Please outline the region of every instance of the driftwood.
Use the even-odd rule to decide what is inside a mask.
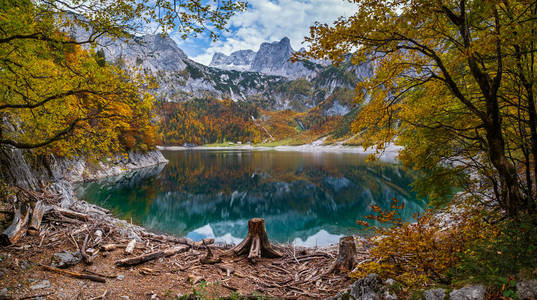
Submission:
[[[202,240],[197,242],[194,242],[194,245],[198,247],[205,246],[209,245],[214,244],[214,239],[212,238],[206,238]]]
[[[54,211],[66,217],[70,218],[75,219],[86,222],[89,220],[89,216],[86,214],[81,213],[77,212],[71,210],[58,207],[54,207]]]
[[[40,230],[42,219],[47,210],[47,206],[43,201],[39,200],[40,201],[37,201],[33,209],[29,226],[28,227],[28,234],[33,235],[38,235]]]
[[[133,239],[130,241],[129,242],[125,248],[125,254],[132,254],[135,248],[136,242],[136,241],[137,240]]]
[[[273,258],[277,258],[282,257],[281,253],[273,248],[268,238],[265,227],[264,219],[260,218],[253,218],[248,221],[248,233],[246,237],[240,244],[233,248],[231,250],[238,256],[244,255],[248,253],[248,257],[251,261],[261,257]]]
[[[197,249],[203,246],[202,245],[202,244],[194,242],[193,240],[188,238],[182,237],[175,237],[163,235],[158,235],[150,233],[142,233],[142,236],[154,241],[164,243],[171,243],[187,245],[190,247]]]
[[[185,245],[180,246],[176,247],[170,249],[159,251],[154,252],[134,257],[122,259],[115,262],[116,266],[131,266],[136,265],[163,257],[168,257],[180,253],[188,251],[189,247]]]
[[[81,279],[87,279],[92,281],[105,283],[106,282],[105,278],[99,276],[87,274],[84,274],[72,271],[65,270],[45,265],[39,265],[42,267],[46,270],[70,276]]]
[[[224,272],[226,272],[226,276],[228,277],[235,272],[235,269],[233,267],[221,265],[214,265],[218,268]]]
[[[205,245],[205,240],[203,240],[203,246],[204,244],[207,250],[207,255],[199,260],[203,264],[213,264],[218,263],[222,261],[220,257],[214,256],[210,248],[206,243]],[[213,241],[214,243],[214,240]]]
[[[6,246],[11,245],[17,242],[26,232],[26,226],[28,222],[30,214],[30,210],[29,204],[23,203],[19,205],[21,206],[16,207],[14,217],[11,225],[7,228],[4,231],[0,236],[0,245]]]
[[[88,255],[86,251],[87,249],[87,244],[89,236],[90,235],[86,234],[82,247],[80,250],[81,254],[83,258],[84,263],[91,265],[93,262],[94,256],[92,256]]]
[[[101,250],[106,251],[112,251],[118,248],[126,247],[125,246],[125,245],[110,243],[112,244],[108,244],[101,246]]]

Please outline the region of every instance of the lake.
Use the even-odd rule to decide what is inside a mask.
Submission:
[[[117,216],[158,232],[163,232],[198,240],[208,237],[215,238],[216,242],[233,243],[240,242],[247,232],[247,220],[253,217],[264,218],[270,240],[306,246],[324,246],[337,243],[340,236],[351,234],[363,234],[363,227],[356,224],[356,220],[372,214],[371,205],[389,208],[393,197],[406,204],[401,213],[404,219],[409,220],[426,206],[424,199],[418,199],[410,186],[415,176],[396,164],[379,162],[366,162],[364,155],[351,153],[227,150],[187,150],[183,151],[161,151],[170,163],[132,172],[125,175],[82,184],[76,188],[77,196],[87,201],[109,209]]]

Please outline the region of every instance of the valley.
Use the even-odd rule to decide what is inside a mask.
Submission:
[[[291,62],[293,53],[288,37],[276,42],[260,44],[258,51],[242,50],[226,55],[219,53],[214,54],[212,62],[206,66],[189,59],[171,38],[158,35],[147,35],[129,40],[112,40],[105,38],[98,40],[96,50],[108,62],[147,76],[156,85],[147,89],[156,97],[159,122],[159,143],[166,146],[190,144],[195,145],[235,142],[258,144],[267,144],[271,143],[297,145],[310,143],[324,136],[328,144],[338,142],[351,145],[360,144],[350,132],[350,126],[359,108],[355,99],[355,84],[373,73],[371,64],[352,65],[348,60],[336,66],[321,61],[305,61]],[[89,34],[81,29],[75,31],[78,39],[82,39]]]

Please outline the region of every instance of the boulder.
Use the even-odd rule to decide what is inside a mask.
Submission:
[[[54,267],[61,268],[67,268],[73,266],[77,264],[82,261],[82,256],[80,252],[62,251],[64,252],[55,253],[52,258],[52,264],[50,264]]]
[[[517,283],[516,286],[518,298],[522,300],[529,299],[536,299],[537,297],[537,280],[525,280]]]
[[[424,291],[424,296],[425,300],[444,300],[446,297],[446,292],[444,289],[440,288],[435,288],[437,289],[431,289]]]
[[[386,288],[382,280],[378,275],[373,273],[368,275],[364,278],[359,279],[354,283],[347,289],[338,293],[333,297],[326,299],[329,300],[343,300],[347,299],[358,300],[381,300],[379,299],[393,300],[397,299],[397,296],[390,294]]]
[[[470,286],[466,286],[462,288],[454,290],[449,294],[450,298],[448,299],[453,300],[483,300],[485,297],[486,288],[482,285],[474,285]]]

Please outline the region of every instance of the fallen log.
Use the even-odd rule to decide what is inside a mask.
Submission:
[[[31,210],[28,204],[23,203],[15,208],[15,212],[13,220],[10,226],[6,228],[0,236],[0,245],[5,246],[11,245],[17,242],[26,232],[26,226],[28,222]]]
[[[125,247],[124,245],[119,244],[115,244],[111,243],[113,244],[108,244],[101,246],[101,250],[106,251],[112,251],[118,248]]]
[[[180,238],[162,235],[158,235],[151,233],[146,233],[142,232],[142,236],[150,239],[154,241],[165,243],[169,242],[178,244],[182,244],[187,245],[191,247],[194,247],[199,248],[200,246],[198,245],[192,240],[188,238]]]
[[[28,234],[33,235],[38,235],[40,230],[42,219],[48,208],[48,207],[43,201],[39,200],[40,201],[37,201],[33,209],[31,218],[30,223],[28,227]]]
[[[116,266],[131,266],[136,265],[163,257],[168,257],[180,253],[188,251],[189,247],[185,245],[184,245],[161,251],[158,251],[130,258],[121,259],[115,262]]]
[[[277,258],[282,257],[281,253],[273,248],[268,238],[265,227],[264,219],[260,218],[253,218],[248,221],[248,233],[245,239],[238,245],[231,249],[234,253],[238,256],[244,255],[248,253],[248,259],[253,261],[257,258],[263,257],[272,258]]]
[[[54,211],[66,217],[75,219],[86,222],[87,221],[89,220],[89,216],[86,214],[81,213],[77,212],[71,210],[58,207],[54,207]]]
[[[92,281],[104,283],[106,282],[105,278],[99,276],[87,274],[77,273],[79,272],[70,271],[49,266],[40,264],[40,266],[46,270],[70,276],[81,279],[87,279]]]

